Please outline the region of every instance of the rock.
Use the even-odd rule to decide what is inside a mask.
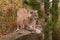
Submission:
[[[32,34],[25,35],[20,37],[14,40],[41,40],[42,38],[40,37],[42,36],[34,33],[30,33]]]

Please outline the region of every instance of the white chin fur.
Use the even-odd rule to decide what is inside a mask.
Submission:
[[[41,30],[37,29],[35,29],[35,32],[38,34],[42,33],[41,32]]]

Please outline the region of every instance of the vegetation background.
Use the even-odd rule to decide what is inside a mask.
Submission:
[[[44,37],[46,38],[44,40],[60,40],[60,3],[59,0],[52,0],[52,8],[49,8],[51,6],[49,5],[49,0],[45,0],[45,1],[44,0],[0,0],[0,35],[4,35],[5,34],[13,32],[16,28],[17,27],[17,22],[16,22],[17,19],[16,18],[17,18],[17,11],[20,7],[22,7],[22,6],[28,9],[28,10],[32,10],[33,8],[34,10],[36,9],[36,10],[38,10],[39,12],[38,12],[39,18],[42,18],[43,16],[49,12],[52,14],[52,17],[51,20],[49,20],[47,19],[48,21],[46,21],[48,24],[45,26],[45,28],[43,32],[45,36]],[[41,6],[40,3],[43,3],[44,2],[44,5],[46,5],[44,7],[45,8],[45,13],[43,13],[44,11],[41,12]],[[51,21],[51,20],[53,20]],[[52,31],[52,32],[51,32]]]

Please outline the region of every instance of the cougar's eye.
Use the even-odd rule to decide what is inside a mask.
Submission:
[[[32,14],[33,14],[33,12],[29,13]]]
[[[35,16],[37,16],[36,14]]]

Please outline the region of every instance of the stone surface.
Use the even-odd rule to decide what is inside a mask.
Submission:
[[[41,40],[41,35],[40,34],[32,33],[29,31],[26,30],[22,31],[24,30],[19,30],[19,31],[8,34],[1,37],[0,36],[0,40]]]

